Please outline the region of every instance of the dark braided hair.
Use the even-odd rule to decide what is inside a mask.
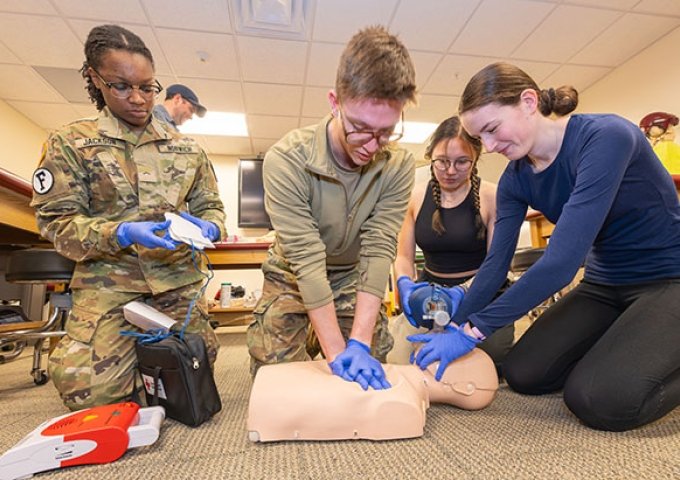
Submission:
[[[473,156],[473,163],[471,173],[471,189],[473,193],[473,198],[475,210],[475,226],[477,230],[477,239],[483,238],[486,228],[481,217],[480,200],[480,191],[481,179],[478,174],[477,164],[481,151],[481,142],[477,139],[470,137],[464,130],[457,115],[443,121],[437,128],[430,138],[430,140],[425,152],[425,158],[431,161],[434,149],[441,141],[446,141],[448,146],[448,141],[458,138],[471,149]],[[430,184],[436,208],[432,216],[432,228],[439,235],[443,235],[446,230],[441,219],[441,187],[435,176],[433,163],[430,165],[431,177]]]
[[[99,69],[102,63],[102,59],[109,50],[125,50],[132,53],[137,53],[142,55],[150,61],[153,68],[154,64],[152,54],[140,37],[128,30],[118,25],[107,24],[94,27],[89,33],[84,47],[85,59],[80,70],[81,74],[86,81],[86,89],[92,102],[96,104],[97,110],[102,110],[106,104],[103,96],[101,92],[94,84],[88,72],[88,68]]]

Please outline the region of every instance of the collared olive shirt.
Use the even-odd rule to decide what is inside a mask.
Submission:
[[[288,260],[295,275],[306,309],[316,308],[332,302],[333,296],[327,277],[327,270],[357,268],[360,274],[357,289],[383,298],[390,266],[395,256],[397,239],[414,181],[414,157],[407,150],[393,146],[382,151],[364,168],[354,190],[349,195],[339,177],[332,157],[327,134],[329,116],[317,125],[292,131],[270,149],[265,156],[263,171],[266,208],[276,233],[276,238],[271,248],[272,252]]]

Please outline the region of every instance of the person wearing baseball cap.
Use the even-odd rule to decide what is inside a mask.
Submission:
[[[195,114],[199,117],[203,117],[208,110],[202,105],[201,105],[197,96],[191,89],[184,85],[180,84],[172,84],[166,90],[166,97],[163,103],[155,106],[153,112],[156,117],[172,126],[175,130],[186,121],[190,119]]]

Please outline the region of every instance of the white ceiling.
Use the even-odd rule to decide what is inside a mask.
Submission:
[[[407,120],[438,122],[455,112],[459,95],[467,79],[484,65],[497,60],[508,60],[525,69],[543,88],[571,83],[582,92],[596,81],[680,25],[680,0],[302,0],[304,29],[296,38],[270,34],[237,33],[240,23],[236,14],[245,0],[1,0],[0,5],[0,98],[43,128],[50,129],[95,112],[83,89],[84,84],[77,71],[83,60],[83,44],[91,27],[104,23],[118,23],[140,35],[154,55],[158,78],[162,84],[183,83],[191,87],[210,111],[246,112],[250,138],[197,136],[207,153],[245,156],[262,152],[290,129],[315,122],[329,111],[326,94],[333,85],[338,59],[345,42],[361,27],[381,23],[400,36],[410,51],[416,66],[420,105],[406,111]],[[255,4],[275,3],[281,0],[253,0]]]

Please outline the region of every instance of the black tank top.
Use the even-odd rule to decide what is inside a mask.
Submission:
[[[475,223],[475,210],[472,189],[460,205],[452,208],[444,208],[440,209],[442,222],[446,230],[442,236],[432,229],[432,215],[436,208],[433,197],[430,180],[422,206],[415,221],[415,241],[422,251],[425,259],[425,265],[429,270],[440,273],[457,273],[478,269],[485,258],[487,249],[487,237],[485,229],[482,239],[478,239]]]

